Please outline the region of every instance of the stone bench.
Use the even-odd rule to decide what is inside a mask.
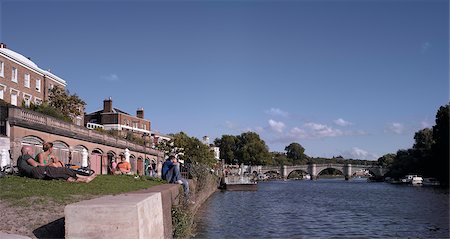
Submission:
[[[105,196],[68,205],[65,208],[65,234],[66,238],[106,238],[110,239],[119,238],[172,238],[172,232],[171,209],[172,205],[178,204],[178,198],[180,190],[180,186],[175,184],[165,184],[152,187],[148,189],[138,191],[114,196]]]

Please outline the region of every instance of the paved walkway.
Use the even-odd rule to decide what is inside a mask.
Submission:
[[[0,232],[0,239],[32,239],[29,237],[15,234],[11,234]]]

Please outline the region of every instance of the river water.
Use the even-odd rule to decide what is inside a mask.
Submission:
[[[216,192],[201,207],[196,217],[197,231],[195,238],[367,238],[449,238],[449,195],[448,190],[419,186],[395,185],[384,183],[370,183],[363,180],[321,179],[313,181],[309,180],[293,181],[279,181],[259,182],[257,192],[246,191],[232,192],[228,191]]]

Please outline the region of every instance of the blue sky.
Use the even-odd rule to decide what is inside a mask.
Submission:
[[[132,114],[140,107],[145,108],[145,117],[152,121],[152,129],[164,133],[175,133],[181,131],[199,138],[207,134],[212,140],[224,134],[236,135],[248,131],[258,132],[271,151],[281,151],[292,142],[298,142],[306,149],[306,155],[328,157],[341,155],[347,158],[376,159],[385,154],[412,147],[414,134],[417,130],[434,125],[435,115],[439,107],[449,102],[449,3],[445,0],[407,1],[403,0],[355,1],[147,1],[16,1],[0,0],[0,39],[11,49],[31,58],[41,69],[47,69],[66,80],[71,93],[76,93],[87,102],[87,113],[101,109],[103,98],[112,97],[114,106]]]

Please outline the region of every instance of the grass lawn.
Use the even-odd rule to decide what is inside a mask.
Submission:
[[[42,204],[43,206],[54,203],[67,205],[71,203],[104,195],[113,195],[147,188],[164,183],[162,180],[143,176],[136,179],[134,176],[124,175],[99,175],[91,183],[71,183],[60,180],[41,180],[15,176],[10,176],[0,179],[0,200],[8,203],[13,206],[26,206],[33,202],[33,204]]]

